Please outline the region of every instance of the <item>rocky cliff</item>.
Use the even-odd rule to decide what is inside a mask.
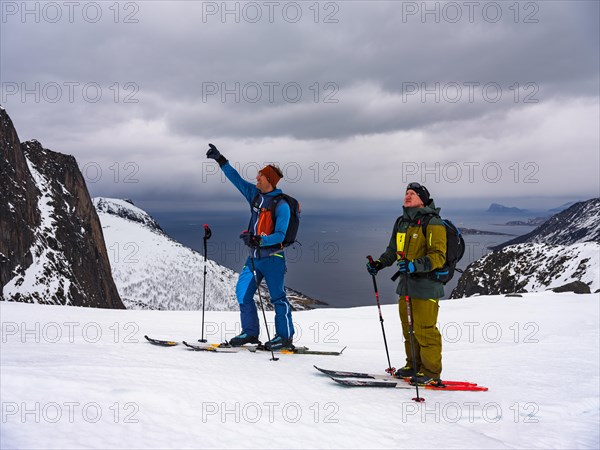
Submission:
[[[0,246],[0,278],[4,300],[33,303],[60,304],[105,308],[124,308],[113,280],[100,223],[83,178],[74,157],[48,150],[35,140],[20,144],[17,133],[6,111],[0,108]]]
[[[32,264],[33,258],[30,250],[34,241],[34,230],[40,225],[40,213],[37,207],[37,203],[40,193],[30,172],[16,131],[10,118],[4,109],[0,108],[0,238],[0,284],[3,286],[13,278],[13,271],[18,267],[28,267]]]

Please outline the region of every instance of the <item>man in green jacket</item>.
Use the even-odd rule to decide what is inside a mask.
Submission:
[[[411,382],[421,384],[439,384],[442,367],[442,348],[441,335],[436,325],[439,307],[439,300],[444,294],[442,283],[429,276],[431,272],[442,267],[446,260],[446,229],[439,215],[440,209],[436,207],[427,189],[418,183],[409,183],[404,199],[403,215],[396,220],[388,247],[378,260],[367,263],[368,272],[374,275],[380,270],[396,262],[401,276],[396,292],[400,295],[399,309],[405,343],[406,365],[394,373],[398,377],[412,377]],[[414,334],[415,359],[411,351],[407,311],[405,299],[406,294],[410,297]],[[415,360],[416,367],[412,367]]]

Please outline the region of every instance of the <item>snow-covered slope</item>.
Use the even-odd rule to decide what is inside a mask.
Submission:
[[[93,199],[93,203],[98,213],[108,214],[122,218],[131,222],[135,222],[143,225],[147,228],[159,234],[166,235],[160,226],[148,213],[134,205],[131,200],[109,199],[99,197]]]
[[[124,200],[101,198],[94,198],[93,202],[101,222],[111,265],[113,277],[124,304],[129,309],[192,310],[202,309],[204,256],[184,246],[167,236],[154,219],[143,210]],[[205,310],[230,311],[239,309],[235,294],[235,286],[238,277],[237,273],[208,259],[207,263],[206,292]],[[314,301],[288,288],[288,297],[294,309],[305,309]],[[265,307],[270,308],[266,289],[260,289],[264,293]]]
[[[142,210],[123,200],[114,199],[94,198],[93,202],[101,222],[110,260],[113,277],[125,306],[129,309],[134,308],[141,308],[171,310],[199,310],[202,304],[203,274],[203,257],[166,236],[151,217]],[[234,272],[207,260],[206,297],[206,310],[233,310],[237,305],[234,287],[236,276]]]
[[[519,292],[533,292],[556,288],[575,281],[580,281],[589,286],[591,292],[596,292],[600,287],[600,244],[595,242],[587,242],[567,246],[536,243],[528,243],[513,245],[486,255],[470,265],[462,276],[452,294],[453,299],[478,294],[486,295]]]
[[[512,245],[528,242],[535,243],[543,243],[557,245],[570,245],[585,242],[596,242],[600,243],[600,198],[595,198],[581,202],[577,202],[568,208],[556,214],[541,225],[528,233],[506,242],[493,249],[499,249]]]
[[[583,202],[578,202],[567,209],[553,216],[546,222],[531,232],[495,247],[493,252],[470,264],[461,277],[452,293],[450,298],[457,298],[479,294],[488,295],[515,292],[532,292],[559,287],[569,283],[581,282],[589,286],[591,293],[600,289],[600,197]]]
[[[142,335],[193,340],[199,337],[201,312],[105,310],[0,302],[2,321],[2,349],[0,353],[2,413],[1,448],[456,448],[596,448],[600,447],[599,307],[598,296],[548,293],[525,294],[523,298],[481,297],[442,302],[439,325],[444,344],[444,379],[468,379],[490,387],[488,392],[452,392],[420,391],[426,403],[414,403],[414,390],[343,388],[311,367],[383,372],[387,364],[376,307],[303,311],[296,313],[299,345],[331,350],[349,345],[341,356],[282,355],[276,363],[265,353],[216,354],[191,352],[181,347],[161,348],[146,343]],[[395,304],[382,306],[392,363],[398,367],[404,364],[400,325]],[[208,339],[215,342],[232,336],[239,324],[236,312],[211,312]]]

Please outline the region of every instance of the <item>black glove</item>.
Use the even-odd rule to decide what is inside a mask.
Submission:
[[[240,237],[248,247],[252,248],[256,248],[260,247],[261,241],[261,240],[260,236],[257,236],[247,231],[244,231],[240,236]]]
[[[206,154],[207,158],[212,159],[214,159],[221,166],[222,166],[228,161],[219,151],[214,145],[209,143],[209,149]]]
[[[369,262],[366,264],[368,272],[372,275],[376,275],[380,269],[381,270],[383,267],[383,265],[380,260],[376,260],[376,261]]]

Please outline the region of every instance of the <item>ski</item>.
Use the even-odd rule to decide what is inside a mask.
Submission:
[[[400,379],[391,375],[375,374],[357,372],[341,371],[325,369],[318,367],[314,364],[315,369],[333,378],[354,378],[397,382],[398,380],[409,381],[409,377]],[[477,383],[463,381],[443,380],[442,383],[447,386],[478,386]]]
[[[282,354],[296,354],[315,355],[338,356],[342,354],[346,347],[339,351],[310,350],[308,347],[302,346],[291,349],[284,349],[274,350],[275,353]],[[223,344],[210,344],[211,347],[217,351],[224,351],[229,349],[237,351],[240,350],[247,350],[254,353],[257,352],[271,352],[262,345],[247,345],[239,347],[231,347],[225,343]]]
[[[219,353],[237,353],[246,350],[253,353],[260,352],[268,352],[271,351],[266,349],[262,346],[252,345],[247,345],[239,347],[233,347],[216,344],[205,346],[190,344],[184,341],[183,344],[187,347],[196,351],[205,351]],[[274,353],[281,354],[296,354],[319,355],[340,356],[345,348],[340,351],[329,351],[311,350],[306,347],[294,347],[294,349],[286,349],[274,350]]]
[[[191,350],[218,353],[237,353],[243,351],[257,352],[268,351],[261,345],[248,345],[237,347],[233,347],[225,343],[219,344],[215,343],[211,344],[205,344],[201,345],[189,343],[186,341],[182,341],[185,347]],[[292,349],[286,349],[274,350],[275,353],[282,354],[295,354],[314,355],[337,356],[341,355],[346,348],[345,347],[338,351],[311,350],[307,347],[303,346],[299,346]],[[162,340],[151,338],[145,334],[145,337],[147,341],[154,345],[165,347],[171,347],[179,345],[179,342],[171,340]]]
[[[295,354],[314,355],[337,356],[341,355],[346,348],[345,346],[342,350],[338,351],[311,350],[307,347],[301,346],[303,347],[295,347],[292,349],[286,349],[274,350],[275,353],[284,354]],[[254,352],[259,351],[271,351],[266,349],[262,346],[257,346],[256,348],[252,349],[249,348],[249,350]]]
[[[191,344],[185,341],[181,342],[188,348],[193,351],[202,351],[218,353],[238,353],[246,348],[240,347],[227,347],[221,348],[217,345],[201,345]]]
[[[154,345],[166,347],[170,347],[177,346],[179,343],[175,341],[168,340],[168,341],[164,340],[160,340],[151,338],[149,336],[145,335],[145,339],[149,341],[150,343]]]
[[[307,347],[303,346],[299,346],[292,349],[284,349],[274,350],[275,353],[284,354],[296,354],[315,355],[338,356],[342,354],[346,347],[343,348],[339,351],[311,350]],[[238,349],[247,350],[251,352],[260,352],[264,351],[269,352],[264,346],[263,344],[255,345],[247,345],[239,347],[231,347],[227,342],[220,344],[207,344],[210,346],[218,350],[227,349]]]
[[[374,387],[387,388],[410,389],[415,389],[412,385],[402,382],[398,378],[397,381],[389,380],[391,381],[373,379],[359,378],[340,378],[330,377],[337,383],[349,387]],[[469,385],[458,385],[433,386],[429,385],[420,386],[418,387],[430,390],[453,391],[488,391],[488,387]]]
[[[186,347],[192,350],[197,351],[217,352],[222,353],[236,353],[243,350],[256,350],[255,345],[254,348],[246,346],[244,347],[237,347],[223,346],[220,344],[209,344],[201,345],[191,344],[185,341],[182,341],[182,344]],[[154,345],[165,347],[173,347],[179,345],[179,341],[167,340],[162,340],[151,338],[145,334],[145,339],[149,342]]]

